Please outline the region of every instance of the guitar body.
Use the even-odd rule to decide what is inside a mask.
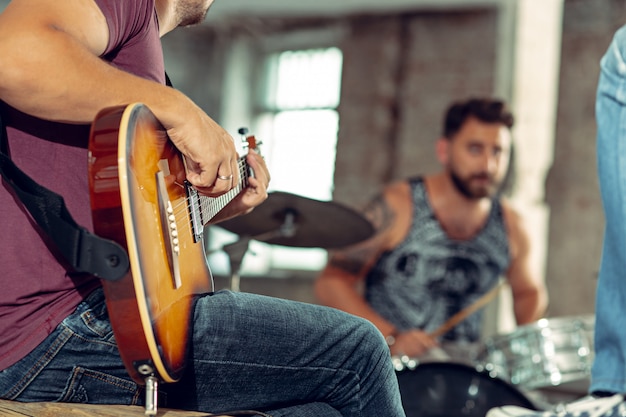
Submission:
[[[104,110],[93,121],[89,147],[89,174],[91,201],[95,234],[116,241],[127,249],[131,267],[125,277],[117,281],[102,280],[110,318],[123,362],[132,378],[143,385],[146,376],[155,376],[165,382],[176,382],[180,377],[185,365],[194,295],[213,291],[213,281],[206,259],[203,243],[193,231],[183,158],[167,136],[166,131],[145,105],[138,103]]]

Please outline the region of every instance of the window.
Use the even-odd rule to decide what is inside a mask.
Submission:
[[[338,47],[281,51],[266,56],[259,98],[253,115],[256,135],[262,144],[261,149],[272,175],[269,192],[280,191],[318,200],[326,201],[332,199],[336,144],[339,119],[337,109],[340,101],[342,54]],[[326,263],[326,250],[319,248],[300,248],[272,245],[252,240],[241,267],[241,275],[264,275],[272,271],[272,276],[277,276],[277,271],[302,270],[319,270]],[[237,239],[236,235],[226,232],[212,229],[210,240],[212,247],[227,245]],[[225,273],[219,265],[228,266],[228,259],[221,255],[221,263],[217,258],[218,250],[208,258],[215,273]]]
[[[268,56],[264,99],[260,109],[258,130],[265,139],[263,148],[272,174],[271,189],[287,192],[321,200],[332,200],[333,181],[338,123],[337,107],[339,103],[341,75],[342,53],[336,48],[281,52]]]

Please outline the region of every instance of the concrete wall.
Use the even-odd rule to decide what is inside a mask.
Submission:
[[[615,30],[626,21],[626,3],[620,0],[566,0],[564,8],[561,65],[554,162],[546,183],[546,199],[551,211],[549,227],[548,256],[546,279],[552,297],[550,315],[570,315],[592,313],[604,222],[597,182],[595,151],[595,138],[596,130],[594,109],[595,93],[599,71],[599,60],[607,48]]]
[[[363,204],[386,182],[407,176],[427,173],[439,169],[434,153],[435,140],[440,136],[442,115],[450,101],[473,95],[494,94],[497,16],[494,9],[459,13],[424,13],[386,17],[354,19],[350,33],[341,43],[345,55],[342,99],[339,111],[341,115],[335,179],[336,186],[334,196],[337,201],[356,206]]]
[[[497,91],[498,39],[498,13],[493,7],[457,11],[426,11],[413,13],[343,17],[336,20],[310,21],[255,20],[238,22],[235,26],[212,28],[203,27],[180,31],[166,37],[166,57],[174,83],[187,92],[219,120],[223,63],[232,40],[244,38],[253,45],[267,36],[285,35],[291,28],[340,26],[342,35],[334,39],[345,53],[343,89],[337,163],[335,200],[354,206],[360,206],[384,183],[391,179],[437,170],[433,152],[434,141],[439,134],[442,113],[450,100],[476,94],[492,94]],[[601,249],[601,239],[604,220],[599,199],[595,166],[595,140],[594,99],[599,60],[617,27],[626,21],[624,0],[564,0],[561,63],[553,164],[545,184],[545,197],[550,213],[548,226],[545,275],[551,297],[549,316],[575,315],[593,313],[596,276]],[[312,302],[311,279],[294,273],[294,278],[269,281],[242,278],[241,289]],[[218,279],[218,286],[228,287],[228,279]],[[193,41],[193,46],[186,46],[188,37]]]

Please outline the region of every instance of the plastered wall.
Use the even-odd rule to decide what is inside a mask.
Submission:
[[[335,40],[344,52],[344,73],[337,158],[335,200],[356,207],[360,206],[387,181],[406,176],[430,172],[438,168],[434,155],[434,141],[439,136],[442,113],[451,100],[469,95],[494,94],[496,90],[498,14],[493,8],[460,11],[423,11],[407,14],[342,18],[340,22],[319,21],[320,26],[341,25],[342,35]],[[549,213],[545,259],[545,277],[551,296],[548,316],[588,314],[593,312],[596,277],[601,250],[602,231],[604,223],[596,179],[594,102],[599,60],[616,29],[626,21],[626,7],[623,0],[565,0],[563,7],[563,26],[554,139],[554,160],[545,182],[545,200]],[[220,91],[224,80],[224,64],[230,44],[235,39],[245,38],[252,42],[273,33],[284,33],[315,22],[258,21],[238,22],[236,27],[196,28],[169,35],[166,39],[166,57],[172,80],[219,120],[222,112]],[[263,279],[241,283],[241,289],[314,302],[309,279],[298,278],[293,280],[285,279],[279,292],[275,283],[264,285]]]

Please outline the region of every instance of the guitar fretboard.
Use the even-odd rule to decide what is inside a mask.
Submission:
[[[192,227],[196,236],[200,236],[202,227],[206,225],[212,219],[238,195],[242,190],[248,186],[248,179],[250,175],[250,169],[245,157],[241,157],[238,162],[239,170],[239,182],[231,189],[218,197],[212,197],[200,195],[188,183],[188,201],[192,222]]]

